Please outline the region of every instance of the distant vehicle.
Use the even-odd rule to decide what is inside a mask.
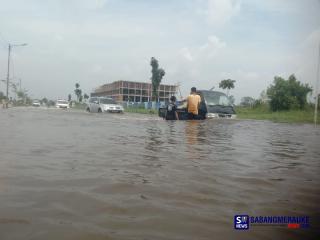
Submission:
[[[205,90],[201,90],[197,91],[201,98],[201,103],[200,103],[198,119],[201,120],[208,118],[225,118],[232,119],[236,118],[236,113],[233,106],[230,101],[226,94],[217,91]],[[188,115],[186,106],[186,102],[185,100],[183,106],[178,106],[177,112],[179,116],[179,120],[188,120]],[[158,113],[160,117],[164,118],[166,114],[166,107],[160,107]]]
[[[69,102],[65,100],[57,100],[56,103],[56,108],[60,108],[65,109],[69,108]]]
[[[39,100],[33,100],[32,105],[32,106],[36,107],[40,107],[41,105],[41,104]]]
[[[119,113],[123,113],[124,111],[124,110],[123,106],[120,105],[115,102],[112,98],[100,97],[93,97],[89,99],[89,102],[86,109],[89,112],[97,112],[99,113],[104,112]]]

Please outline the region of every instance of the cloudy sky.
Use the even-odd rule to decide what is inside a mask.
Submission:
[[[75,83],[79,82],[84,92],[89,93],[99,85],[117,80],[150,81],[150,58],[154,56],[159,60],[160,66],[167,71],[163,83],[174,84],[180,82],[183,95],[187,94],[192,86],[203,89],[217,87],[220,80],[227,78],[236,79],[236,88],[230,92],[236,97],[238,103],[243,96],[257,97],[272,82],[275,75],[286,77],[294,72],[300,81],[315,85],[318,48],[320,41],[320,0],[270,0],[266,1],[250,0],[164,0],[160,1],[132,0],[0,0],[0,79],[6,78],[7,60],[7,44],[29,43],[24,47],[13,48],[12,69],[11,74],[16,82],[21,77],[23,86],[35,98],[47,97],[52,99],[67,98],[68,93],[73,93]],[[0,81],[0,91],[5,91],[5,84]]]

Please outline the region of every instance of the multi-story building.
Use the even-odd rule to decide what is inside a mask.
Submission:
[[[100,96],[111,97],[117,101],[122,102],[147,102],[152,101],[152,84],[150,83],[119,80],[112,83],[102,85],[95,89],[91,96]],[[168,101],[172,95],[176,95],[178,87],[177,85],[168,85],[160,84],[158,91],[159,101],[164,102]]]

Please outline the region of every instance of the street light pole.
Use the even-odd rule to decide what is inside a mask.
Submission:
[[[7,77],[6,81],[7,79],[6,93],[7,101],[9,101],[9,89],[10,73],[10,62],[11,52],[13,47],[25,46],[27,45],[26,43],[20,44],[10,44],[9,42],[8,47],[8,62],[7,73]]]
[[[314,122],[315,126],[317,125],[318,105],[318,98],[319,94],[318,90],[320,70],[320,42],[319,45],[319,51],[318,62],[317,71],[316,82],[316,86],[315,90],[316,96],[315,108],[314,115]]]
[[[8,47],[8,58],[7,73],[7,80],[6,93],[7,101],[9,101],[9,83],[10,67],[10,58],[12,45],[9,42]]]

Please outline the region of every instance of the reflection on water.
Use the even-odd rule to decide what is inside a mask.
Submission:
[[[160,239],[306,239],[315,236],[319,223],[320,177],[319,150],[320,131],[309,125],[290,125],[259,121],[165,121],[153,116],[129,114],[120,115],[104,114],[90,114],[78,111],[64,111],[45,109],[17,108],[0,111],[1,152],[0,167],[0,239]],[[313,220],[311,229],[302,231],[270,227],[253,228],[248,232],[233,231],[233,216],[240,213],[251,215],[309,215]]]
[[[187,148],[188,158],[194,160],[198,160],[200,157],[197,150],[197,147],[199,143],[199,127],[200,121],[187,121],[186,124],[185,128],[185,132]]]

